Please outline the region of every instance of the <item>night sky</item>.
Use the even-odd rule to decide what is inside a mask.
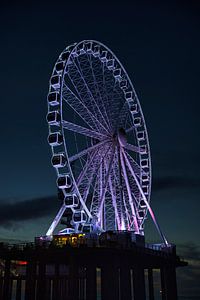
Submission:
[[[179,295],[187,297],[179,299],[200,299],[200,220],[200,203],[199,198],[200,190],[199,129],[200,131],[199,118],[200,104],[199,100],[200,58],[200,5],[195,1],[158,1],[130,1],[90,1],[51,1],[31,4],[16,2],[2,5],[0,10],[1,68],[1,113],[0,124],[1,128],[0,185],[0,240],[33,240],[34,236],[44,234],[57,210],[59,204],[56,198],[56,175],[50,163],[51,155],[50,148],[47,142],[48,128],[46,123],[48,82],[55,62],[61,51],[69,44],[86,39],[96,39],[106,44],[118,57],[126,69],[134,85],[142,106],[150,139],[153,173],[153,180],[151,204],[156,214],[162,229],[170,242],[177,244],[178,253],[191,263],[189,267],[178,271]],[[146,222],[146,240],[151,241],[160,241],[150,219]]]

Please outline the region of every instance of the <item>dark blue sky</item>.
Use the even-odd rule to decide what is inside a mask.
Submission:
[[[146,1],[117,1],[113,2],[83,1],[45,1],[35,4],[18,2],[3,5],[0,12],[1,32],[1,119],[0,194],[0,238],[12,238],[25,240],[44,233],[57,209],[56,194],[55,173],[50,164],[51,152],[46,140],[48,133],[45,117],[47,112],[46,97],[48,89],[48,81],[54,64],[59,54],[65,46],[83,39],[94,39],[105,43],[118,57],[124,65],[134,85],[142,106],[148,129],[152,154],[153,180],[152,206],[163,229],[169,240],[176,243],[180,252],[188,258],[192,264],[191,270],[182,272],[191,284],[189,288],[197,295],[197,276],[199,276],[200,238],[199,232],[200,228],[199,214],[200,208],[199,194],[200,190],[199,131],[199,117],[200,41],[199,37],[200,25],[200,8],[197,1]],[[157,237],[149,219],[146,226],[147,239],[156,241]]]

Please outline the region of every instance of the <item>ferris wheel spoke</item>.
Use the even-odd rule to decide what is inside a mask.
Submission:
[[[91,175],[91,174],[95,169],[94,177],[98,175],[98,172],[107,154],[112,146],[112,144],[106,146],[105,148],[105,144],[100,147],[95,151],[94,152],[89,161],[86,162],[86,166],[84,166],[84,170],[81,173],[77,180],[79,185],[83,190],[87,183],[88,179]]]
[[[96,74],[94,72],[93,61],[91,58],[92,56],[88,54],[87,55],[89,66],[90,71],[91,69],[92,78],[93,80],[91,81],[90,79],[90,83],[88,83],[95,91],[93,98],[93,100],[94,104],[98,110],[100,116],[106,125],[109,131],[110,132],[111,132],[111,128],[108,116],[107,115],[106,109],[104,105],[104,100],[103,102],[102,96],[100,91],[98,82],[96,78]],[[97,104],[97,100],[98,98],[98,104]]]
[[[135,129],[135,126],[131,126],[125,130],[126,132],[126,134],[130,132]]]
[[[123,151],[120,147],[120,158],[123,174],[124,175],[124,179],[127,191],[128,192],[129,204],[131,208],[132,214],[133,215],[135,231],[138,233],[139,233],[139,229],[138,222],[135,209],[132,197],[131,189],[129,185],[126,169],[123,157],[123,152],[121,151]]]
[[[107,132],[98,119],[93,114],[88,108],[80,99],[80,98],[75,95],[68,87],[65,83],[65,85],[63,89],[63,93],[62,97],[65,102],[82,118],[84,122],[93,129],[97,130],[99,132]]]
[[[110,97],[108,87],[108,83],[109,83],[111,82],[107,80],[109,79],[105,80],[105,66],[103,63],[102,67],[102,71],[103,83],[103,88],[102,86],[103,91],[103,95],[105,99],[106,105],[107,103],[107,108],[111,108],[110,107],[110,99],[112,99],[112,97]],[[110,125],[111,123],[111,121],[109,119],[110,119],[108,115],[108,113],[110,111],[107,109],[106,115],[109,121]],[[109,76],[110,80],[114,80],[112,79],[114,78],[110,77]],[[112,86],[113,86],[113,82],[109,85]],[[115,84],[114,85],[115,87]]]
[[[124,102],[123,106],[118,116],[118,118],[120,126],[122,126],[123,127],[126,122],[127,118],[128,118],[130,113],[127,102]]]
[[[91,165],[95,163],[96,161],[96,156],[98,149],[95,149],[94,152],[90,153],[89,152],[88,158],[77,179],[77,187],[79,187],[80,186],[82,181],[84,178],[84,176],[87,176],[87,172],[90,173],[91,171]]]
[[[136,146],[129,143],[125,143],[127,144],[123,145],[124,148],[131,151],[139,153],[143,153],[141,148]]]
[[[142,168],[133,158],[127,151],[123,151],[125,152],[127,157],[129,160],[133,170],[136,175],[136,176],[140,178],[141,174],[143,175],[147,175],[147,174]]]
[[[105,140],[103,141],[98,143],[88,148],[83,150],[76,154],[70,157],[69,158],[69,162],[72,162],[78,159],[87,154],[95,149],[108,142],[109,142],[109,140]]]
[[[73,123],[63,120],[62,122],[63,128],[67,129],[67,130],[87,136],[98,140],[102,140],[103,138],[107,138],[109,137],[100,133],[89,129]]]
[[[88,86],[88,85],[82,72],[82,70],[80,66],[80,62],[78,61],[76,62],[74,58],[73,63],[74,61],[74,65],[77,69],[78,74],[79,72],[79,81],[78,85],[76,85],[77,87],[80,86],[79,90],[79,94],[84,95],[84,97],[80,97],[85,100],[85,104],[89,105],[89,100],[88,102],[89,98],[91,102],[90,108],[91,107],[97,119],[101,120],[101,123],[105,130],[109,133],[109,129],[108,125],[103,116],[101,111],[100,110],[99,106],[98,106],[92,93]],[[72,80],[71,76],[70,79]]]
[[[86,203],[89,193],[90,189],[91,191],[92,186],[92,182],[94,179],[96,175],[96,168],[94,165],[93,170],[92,168],[89,174],[88,174],[86,183],[84,184],[83,191],[83,199],[85,203]]]
[[[88,183],[86,188],[84,190],[84,194],[83,198],[84,202],[86,202],[89,194],[89,192],[92,186],[92,180],[93,182],[95,175],[96,177],[96,168],[94,167],[92,171],[91,170],[90,175],[88,179]]]
[[[103,100],[104,94],[100,89],[99,83],[99,79],[98,81],[96,75],[100,76],[99,75],[102,69],[103,75],[102,73],[103,84],[105,79],[104,76],[104,63],[103,66],[101,62],[98,63],[100,64],[99,73],[97,74],[95,74],[93,64],[94,64],[92,58],[91,60],[91,56],[92,55],[88,56],[93,77],[95,83],[96,91],[97,95],[99,95],[98,98],[99,98],[99,102],[101,106],[104,116],[105,116],[104,119],[106,119],[106,123],[108,124],[110,132],[112,129],[109,118],[107,112],[107,110],[104,103],[106,102]],[[108,104],[108,100],[107,98],[107,102]]]

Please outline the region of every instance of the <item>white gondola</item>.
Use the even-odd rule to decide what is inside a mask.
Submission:
[[[101,61],[105,63],[106,61],[107,63],[107,51],[102,51],[102,53],[100,57]]]
[[[114,79],[121,80],[121,69],[115,69],[113,72],[113,76],[116,78]]]
[[[149,176],[146,174],[142,174],[142,181],[145,182],[149,182]]]
[[[129,101],[133,100],[133,95],[132,91],[129,91],[125,93],[125,98],[128,102]]]
[[[115,66],[114,68],[114,59],[109,59],[106,64],[108,69],[110,70],[114,70]]]
[[[65,205],[67,208],[71,208],[75,207],[74,208],[78,206],[79,204],[79,200],[76,194],[71,194],[73,195],[67,195],[64,200]]]
[[[85,49],[87,53],[92,54],[93,53],[92,46],[92,42],[89,42],[85,43]]]
[[[62,61],[66,61],[69,57],[70,52],[68,51],[64,52],[62,52],[60,56],[60,58]]]
[[[97,45],[93,47],[95,48],[94,49],[93,54],[95,57],[99,57],[100,53],[100,47],[101,46]]]
[[[60,88],[61,78],[61,76],[57,75],[53,76],[51,78],[51,86],[55,89],[56,89]]]
[[[60,61],[58,62],[57,62],[55,66],[56,72],[60,74],[61,73],[63,72],[64,66],[64,61]]]
[[[75,211],[73,214],[73,222],[76,223],[85,223],[87,221],[87,217],[85,211],[81,210],[79,211]]]
[[[143,191],[145,195],[148,195],[148,186],[147,185],[143,185],[142,188]]]
[[[138,118],[134,118],[133,122],[135,127],[140,126],[141,126],[141,122],[142,122],[140,117],[136,117]]]
[[[63,167],[65,166],[67,161],[66,157],[64,153],[60,153],[62,154],[57,154],[53,156],[51,161],[53,166],[54,167],[56,168]]]
[[[149,166],[149,164],[148,159],[142,159],[141,162],[141,166],[144,168]]]
[[[81,44],[80,44],[77,51],[79,52],[77,53],[84,54],[86,51],[85,44],[83,43]]]
[[[138,213],[138,217],[139,219],[143,219],[144,217],[144,211],[143,210],[139,210]]]
[[[140,202],[140,207],[141,209],[145,209],[147,207],[145,201],[142,199]]]
[[[59,132],[54,132],[56,133],[51,133],[48,137],[48,143],[52,146],[57,146],[62,144],[63,142],[63,137],[61,133]]]
[[[60,96],[59,92],[55,91],[56,92],[52,92],[48,94],[48,103],[52,106],[59,105],[60,100]]]
[[[140,147],[140,154],[145,155],[143,154],[147,154],[147,145],[143,145],[141,146]]]
[[[145,132],[143,131],[138,131],[137,134],[137,138],[139,141],[143,141],[145,138]]]
[[[120,83],[120,88],[122,89],[126,89],[127,87],[127,80],[122,80]]]
[[[137,108],[138,108],[137,104],[135,103],[133,102],[135,101],[130,101],[129,103],[129,107],[132,114],[134,114],[138,112]]]
[[[60,176],[57,179],[57,184],[58,188],[63,189],[67,188],[68,189],[72,187],[72,180],[70,175],[68,174]]]
[[[50,124],[48,125],[59,125],[61,120],[61,117],[59,112],[57,111],[53,111],[48,113],[46,118],[48,123]]]

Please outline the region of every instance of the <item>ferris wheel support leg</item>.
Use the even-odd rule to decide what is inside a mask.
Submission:
[[[99,203],[100,203],[99,211],[98,214],[98,220],[99,222],[102,214],[102,213],[105,197],[106,192],[107,190],[108,182],[113,161],[115,152],[115,149],[114,146],[112,152],[108,167],[107,168],[107,173],[105,179],[105,183],[102,189],[102,190]]]
[[[61,207],[53,221],[46,234],[46,236],[50,236],[54,233],[53,232],[58,224],[66,208],[65,204],[63,204],[62,207]]]
[[[132,175],[133,176],[136,183],[144,201],[150,214],[153,221],[162,240],[163,240],[165,245],[167,246],[169,245],[167,240],[162,232],[160,227],[153,212],[153,211],[150,206],[143,191],[135,174],[131,167],[130,163],[123,149],[122,148],[122,152],[125,159],[127,165]]]
[[[139,235],[139,228],[135,210],[132,197],[131,192],[131,190],[129,184],[126,170],[124,161],[122,153],[120,149],[119,148],[120,154],[120,158],[122,169],[124,175],[124,179],[125,181],[126,187],[128,194],[129,202],[133,216],[135,230]]]

